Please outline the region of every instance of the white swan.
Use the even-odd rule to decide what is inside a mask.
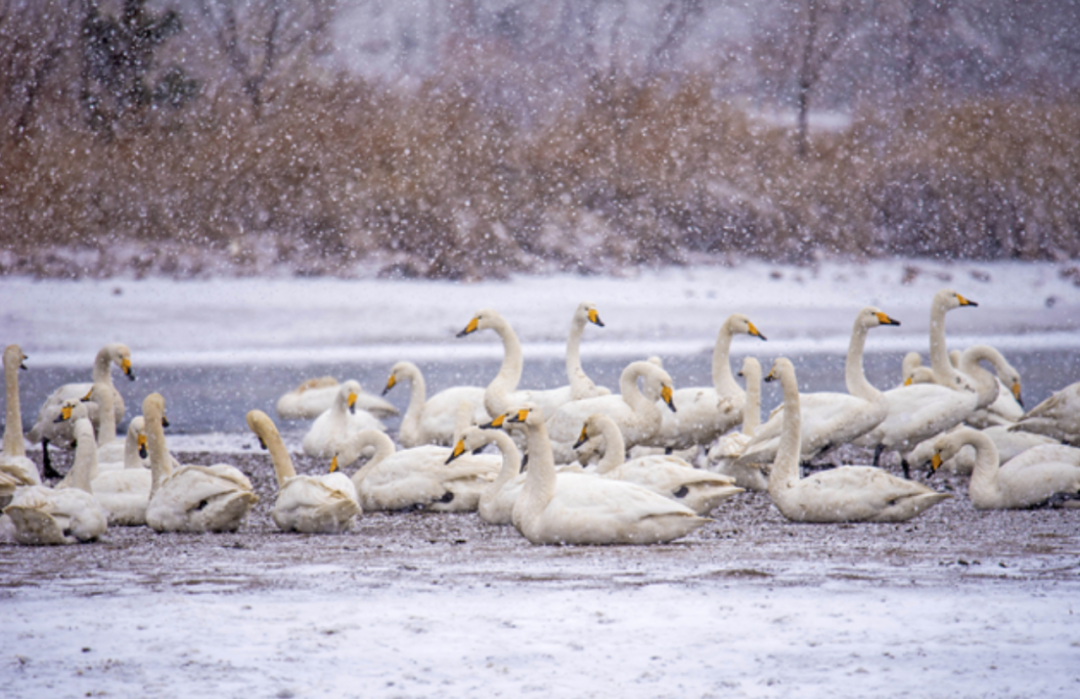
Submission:
[[[120,343],[105,345],[97,354],[94,362],[91,383],[75,383],[62,385],[51,393],[39,410],[35,424],[27,434],[27,439],[32,443],[41,443],[43,450],[43,466],[47,477],[60,476],[52,469],[48,449],[50,443],[69,445],[72,441],[72,425],[69,420],[57,424],[56,419],[65,400],[83,398],[91,391],[95,383],[103,382],[113,387],[115,418],[117,422],[122,421],[125,410],[123,398],[113,386],[110,367],[114,362],[131,381],[135,379],[132,367],[129,347]],[[96,403],[88,406],[90,418],[96,427],[100,422]]]
[[[484,408],[485,388],[470,386],[457,386],[446,389],[434,395],[430,399],[426,399],[426,383],[418,367],[410,361],[400,361],[393,366],[383,394],[384,395],[399,383],[406,381],[410,383],[410,394],[409,403],[402,418],[396,441],[408,448],[429,444],[448,445],[452,443],[457,411],[462,402],[469,402],[473,407],[473,419],[477,424],[491,420]]]
[[[844,466],[820,472],[804,479],[799,478],[801,447],[801,420],[800,399],[794,367],[787,358],[778,358],[766,380],[780,379],[784,398],[784,420],[780,446],[770,472],[768,493],[780,512],[789,520],[808,522],[834,522],[857,521],[894,522],[907,520],[950,496],[932,490],[921,484],[895,477],[878,468],[859,466]]]
[[[1011,429],[1015,431],[1022,431],[1045,435],[1075,446],[1080,446],[1080,381],[1058,391],[1027,412]]]
[[[282,531],[295,531],[305,533],[339,533],[348,529],[352,521],[361,511],[355,486],[345,474],[337,472],[316,476],[297,475],[291,458],[273,421],[261,410],[251,410],[246,417],[248,426],[257,436],[261,445],[269,451],[278,484],[278,495],[270,517]]]
[[[803,462],[808,461],[824,451],[850,442],[869,432],[886,419],[889,408],[885,395],[866,379],[863,362],[864,350],[868,329],[884,325],[900,326],[898,322],[876,307],[865,307],[856,314],[845,364],[845,381],[848,393],[830,392],[817,392],[800,395],[802,435],[800,440]],[[783,419],[783,409],[779,409],[756,431],[745,452],[736,462],[738,466],[745,467],[751,464],[766,464],[774,461],[779,445]]]
[[[602,440],[604,455],[597,464],[595,473],[602,477],[638,484],[671,500],[684,505],[700,515],[706,515],[723,501],[739,493],[744,492],[744,488],[735,487],[733,478],[695,468],[683,459],[668,455],[649,455],[626,461],[624,442],[618,425],[608,416],[601,414],[593,414],[586,420],[576,447],[590,440]]]
[[[966,445],[974,447],[976,455],[969,488],[969,498],[977,509],[1012,509],[1029,507],[1043,503],[1058,495],[1073,497],[1080,495],[1080,449],[1061,445],[1038,446],[1028,450],[999,466],[998,452],[991,439],[977,430],[963,428],[936,440],[932,466],[936,471],[943,461],[950,458]]]
[[[362,390],[358,382],[351,380],[345,382],[339,387],[334,404],[316,419],[302,441],[303,451],[309,456],[330,459],[349,436],[367,429],[386,430],[381,422],[370,414],[356,408],[356,401]]]
[[[314,419],[331,408],[339,391],[341,385],[336,378],[328,376],[305,380],[296,388],[280,397],[276,405],[277,414],[283,419]],[[356,407],[378,417],[391,417],[399,414],[397,408],[382,398],[361,391],[357,396]]]
[[[929,346],[930,365],[936,383],[956,389],[966,385],[964,377],[951,362],[945,336],[945,322],[947,311],[962,307],[977,307],[978,304],[964,297],[952,289],[941,289],[932,297],[929,336],[930,341]]]
[[[642,444],[651,445],[660,428],[662,408],[647,395],[659,395],[673,412],[677,408],[672,399],[673,390],[671,377],[662,369],[647,361],[638,361],[630,364],[624,369],[620,377],[620,394],[599,397],[566,403],[557,409],[548,420],[547,433],[550,437],[554,456],[558,463],[567,463],[575,459],[573,446],[580,434],[581,426],[589,416],[595,413],[602,413],[612,418],[620,428],[626,447]],[[644,380],[647,389],[644,393],[638,386],[639,378]]]
[[[572,401],[611,394],[609,388],[596,386],[584,371],[580,358],[580,341],[587,323],[592,323],[600,327],[604,327],[604,323],[600,320],[598,312],[594,304],[587,302],[582,302],[577,308],[572,318],[568,340],[565,361],[565,366],[571,390]]]
[[[1011,425],[1023,417],[1020,376],[996,349],[997,355],[992,360],[998,373],[997,380],[998,388],[997,397],[988,405],[975,411],[965,419],[966,423],[978,429],[983,429],[996,425]],[[905,356],[903,364],[903,385],[930,383],[937,383],[934,373],[930,367],[921,365],[921,357],[914,351]],[[961,365],[963,353],[959,350],[953,350],[948,353],[950,365],[962,373],[968,373]]]
[[[500,469],[501,458],[488,455],[468,455],[447,466],[446,462],[452,451],[448,447],[424,446],[394,452],[394,444],[388,436],[375,430],[365,430],[349,437],[332,460],[332,469],[344,468],[357,459],[366,448],[375,447],[375,455],[353,474],[352,479],[363,511],[395,510],[418,508],[446,512],[475,511],[484,490],[495,478]]]
[[[1061,444],[1056,439],[1043,435],[1014,431],[1003,425],[995,425],[979,431],[990,438],[998,452],[999,464],[1004,464],[1027,450],[1040,446]],[[974,447],[966,445],[951,457],[944,460],[937,469],[960,474],[970,474],[974,468],[976,456]],[[936,440],[943,436],[950,435],[967,427],[959,425],[948,432],[920,443],[906,458],[909,464],[925,464],[930,462],[934,453]]]
[[[762,370],[757,358],[745,357],[739,374],[745,378],[746,390],[741,431],[728,433],[720,438],[708,451],[709,468],[714,472],[732,477],[736,485],[742,488],[758,491],[766,491],[768,487],[768,474],[764,464],[737,465],[738,458],[743,454],[761,423],[760,416]]]
[[[737,334],[746,334],[766,341],[766,338],[745,315],[736,313],[727,318],[718,332],[712,355],[712,387],[681,388],[674,392],[673,399],[678,411],[662,411],[662,421],[659,433],[651,439],[650,444],[671,449],[683,449],[712,443],[716,438],[738,425],[741,421],[745,393],[735,380],[731,370],[729,356],[732,339]]]
[[[96,448],[93,428],[82,405],[70,405],[76,413],[74,434],[77,444],[74,463],[67,477],[54,488],[38,485],[18,488],[4,512],[10,519],[15,540],[19,543],[30,545],[59,545],[96,540],[108,527],[107,515],[92,493],[91,483],[96,472]]]
[[[500,429],[485,429],[478,427],[470,427],[463,431],[446,463],[450,463],[490,443],[494,443],[501,453],[502,464],[496,479],[486,487],[480,497],[478,505],[478,514],[486,523],[497,525],[510,525],[513,506],[522,489],[526,475],[521,472],[521,455],[513,440],[507,433]]]
[[[113,467],[105,471],[99,458],[97,476],[92,483],[92,489],[95,496],[108,513],[110,526],[141,526],[146,524],[146,512],[152,487],[152,471],[143,463],[148,453],[143,416],[136,416],[130,423],[124,444],[125,452],[122,464],[109,464]],[[170,459],[175,468],[180,467],[170,455]]]
[[[3,448],[0,452],[0,508],[9,501],[16,487],[42,484],[37,465],[26,456],[25,442],[23,437],[18,379],[18,371],[26,369],[24,362],[27,358],[18,345],[13,344],[6,347],[3,354],[3,362],[5,378],[6,402]]]
[[[96,408],[95,412],[98,416],[97,425],[97,454],[99,470],[109,470],[122,467],[125,455],[125,443],[117,439],[117,424],[114,407],[115,391],[111,384],[101,381],[94,383],[90,391],[82,400],[89,408],[92,403]]]
[[[247,477],[236,468],[225,464],[217,464],[209,466],[185,465],[174,471],[171,467],[163,426],[165,400],[159,393],[152,393],[143,400],[143,411],[152,475],[152,490],[146,514],[147,525],[158,532],[169,531],[203,532],[208,531],[236,531],[258,498]]]
[[[506,421],[524,424],[527,430],[529,465],[524,486],[513,507],[512,524],[533,544],[646,544],[667,542],[682,537],[712,520],[698,516],[688,508],[635,484],[576,473],[557,473],[542,410],[534,406],[525,406]]]
[[[516,334],[508,322],[496,310],[484,309],[477,312],[457,337],[463,337],[479,330],[492,329],[499,335],[504,347],[504,358],[498,374],[489,384],[485,392],[484,407],[489,415],[496,416],[506,413],[514,406],[529,402],[543,407],[549,414],[554,412],[558,407],[572,400],[572,390],[569,385],[553,389],[543,390],[516,390],[521,378],[523,367],[522,349]]]

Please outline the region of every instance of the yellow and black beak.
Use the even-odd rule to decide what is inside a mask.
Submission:
[[[261,436],[257,436],[258,441],[259,445],[262,450],[267,450],[267,446],[265,442]]]
[[[25,365],[25,361],[27,361],[29,356],[23,355],[20,361],[20,363],[19,368],[23,370],[27,370],[27,367]]]
[[[53,423],[58,423],[63,422],[70,419],[72,415],[73,410],[72,406],[68,405],[64,405],[61,410],[60,416]]]
[[[353,392],[349,392],[347,399],[347,403],[350,414],[355,414],[356,408],[357,394]]]
[[[458,333],[455,337],[463,337],[474,332],[478,329],[479,317],[474,317],[469,322],[465,329]]]
[[[754,323],[748,322],[748,331],[750,335],[757,337],[764,341],[768,339],[755,327]]]
[[[130,358],[125,357],[121,359],[121,368],[124,374],[133,382],[136,378],[133,372],[132,365]]]
[[[676,412],[676,408],[673,402],[673,390],[670,385],[664,384],[661,389],[661,397],[673,413]]]
[[[899,326],[902,324],[900,322],[892,318],[883,312],[877,312],[875,315],[881,325],[892,325]]]
[[[93,388],[87,394],[80,399],[81,402],[88,402],[92,401]]]
[[[909,376],[904,382],[903,386],[909,386],[913,385],[913,377]]]
[[[143,434],[139,434],[137,438],[138,448],[138,454],[141,459],[145,459],[148,455],[147,444],[147,437]]]
[[[162,415],[161,421],[162,425],[163,428],[167,428],[171,426],[169,421],[165,415]]]
[[[499,429],[503,427],[507,417],[507,414],[503,414],[498,416],[488,423],[479,426],[482,429]]]
[[[1019,381],[1013,383],[1011,389],[1012,393],[1015,399],[1022,408],[1023,404],[1021,394],[1021,385]]]
[[[766,382],[772,382],[778,380],[779,376],[775,372],[775,367],[762,379]]]
[[[604,323],[600,320],[597,309],[588,309],[588,320],[592,323],[600,327],[604,327]]]
[[[330,464],[329,473],[335,473],[338,469],[338,458],[336,454],[332,459]]]
[[[943,461],[939,452],[935,452],[931,460],[931,474],[935,473],[942,465]]]
[[[572,448],[577,449],[588,441],[589,437],[587,433],[587,426],[583,426],[578,440],[574,444]]]
[[[977,307],[978,303],[968,299],[959,294],[955,294],[960,306],[968,306]]]
[[[397,383],[396,376],[392,374],[389,378],[387,382],[386,386],[382,392],[382,395],[386,395],[391,389],[395,387],[396,383]]]
[[[447,459],[445,463],[448,464],[464,454],[466,450],[463,440],[458,440],[453,449],[451,455]]]
[[[508,421],[512,423],[524,423],[527,419],[529,415],[530,411],[529,409],[521,409],[512,417]]]

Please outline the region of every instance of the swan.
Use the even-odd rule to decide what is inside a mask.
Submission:
[[[1047,436],[1030,433],[1010,431],[1008,426],[996,425],[980,430],[983,434],[990,438],[998,452],[1000,464],[1004,464],[1027,450],[1039,446],[1061,444],[1056,440]],[[976,455],[974,447],[966,445],[950,458],[943,461],[937,470],[942,470],[962,474],[970,474],[974,467]],[[926,464],[931,461],[937,439],[942,436],[952,434],[967,427],[961,424],[949,431],[920,443],[906,458],[909,463],[918,464]]]
[[[295,531],[305,533],[339,533],[348,529],[354,517],[361,513],[355,486],[345,474],[337,472],[316,476],[297,475],[291,458],[273,421],[261,410],[251,410],[246,417],[248,426],[257,436],[261,446],[269,451],[277,479],[278,493],[271,517],[282,531]]]
[[[89,411],[89,403],[93,403],[96,407],[95,411],[98,415],[97,428],[97,454],[99,470],[109,470],[122,467],[125,456],[125,443],[118,440],[116,435],[117,427],[114,406],[114,390],[111,385],[102,381],[94,383],[89,393],[81,399],[87,406]]]
[[[556,473],[554,459],[542,410],[538,406],[527,405],[505,420],[511,424],[519,423],[525,425],[530,459],[525,482],[512,510],[512,523],[524,537],[534,544],[641,544],[664,543],[684,536],[712,520],[700,517],[689,508],[633,483],[574,473]]]
[[[700,515],[707,515],[721,502],[739,493],[744,492],[743,488],[734,486],[733,478],[698,469],[682,459],[668,455],[650,455],[624,461],[625,447],[619,426],[608,416],[598,413],[592,415],[586,420],[575,448],[590,440],[599,439],[604,442],[604,455],[597,464],[595,474],[606,478],[638,484],[671,500],[684,505]]]
[[[398,431],[397,440],[402,446],[409,448],[428,444],[447,445],[452,443],[457,409],[464,400],[473,406],[473,420],[477,423],[487,422],[490,418],[484,408],[485,388],[470,386],[459,386],[448,388],[427,399],[425,381],[418,367],[410,361],[399,361],[393,366],[383,394],[384,396],[399,383],[407,380],[410,384],[410,399]]]
[[[152,393],[143,400],[143,409],[152,476],[152,490],[146,514],[146,524],[157,532],[172,531],[203,532],[208,531],[235,531],[258,499],[247,477],[236,468],[225,464],[217,464],[209,466],[185,465],[174,471],[171,467],[163,427],[165,400],[159,393]]]
[[[896,477],[878,468],[862,466],[845,466],[823,471],[806,478],[800,478],[801,434],[800,396],[794,367],[789,359],[781,357],[776,360],[765,381],[780,379],[784,404],[781,443],[770,471],[768,493],[779,511],[789,520],[805,522],[837,522],[856,521],[895,522],[908,520],[937,503],[952,496],[934,491],[924,485]]]
[[[764,336],[745,315],[736,313],[727,318],[718,332],[712,355],[712,373],[713,387],[682,388],[675,391],[673,399],[678,411],[662,411],[662,421],[659,432],[650,442],[655,446],[662,446],[669,449],[684,449],[712,443],[716,438],[735,427],[741,421],[745,394],[732,375],[729,357],[730,346],[734,335],[743,333],[766,341]]]
[[[107,512],[110,526],[141,526],[146,524],[146,512],[152,486],[152,471],[143,464],[148,452],[143,416],[135,416],[129,425],[124,445],[125,450],[124,461],[119,464],[107,464],[112,468],[103,470],[104,465],[99,458],[98,467],[99,475],[91,481],[94,495]],[[174,468],[180,467],[170,455],[170,460]]]
[[[362,390],[358,382],[350,380],[345,382],[339,387],[334,404],[316,419],[303,439],[302,446],[304,452],[309,456],[320,458],[331,458],[347,437],[366,429],[386,430],[381,422],[370,414],[356,409],[356,401]]]
[[[1080,446],[1080,381],[1058,391],[1024,414],[1010,430],[1021,431],[1045,435],[1074,446]]]
[[[575,459],[573,444],[577,441],[583,422],[594,413],[603,413],[612,418],[621,430],[625,445],[631,447],[640,444],[650,445],[660,427],[662,409],[638,387],[638,378],[644,379],[649,395],[659,395],[672,411],[677,410],[672,398],[673,392],[672,381],[667,372],[648,361],[638,361],[630,364],[624,369],[620,377],[620,394],[599,397],[566,403],[557,409],[548,421],[547,432],[550,436],[554,457],[560,463],[567,463]]]
[[[756,431],[760,426],[760,414],[762,370],[757,358],[745,357],[739,374],[746,379],[746,397],[743,408],[743,415],[741,431],[728,433],[720,438],[707,452],[711,471],[733,477],[736,485],[742,488],[758,491],[766,491],[768,487],[768,475],[761,464],[736,465],[737,460],[745,451]]]
[[[502,464],[499,473],[493,482],[485,488],[479,499],[478,514],[487,523],[497,525],[511,525],[511,516],[514,503],[520,494],[526,476],[521,471],[521,455],[512,438],[501,429],[485,429],[478,427],[470,427],[463,431],[446,463],[450,463],[493,442],[502,454]]]
[[[489,415],[496,416],[507,413],[512,406],[528,402],[541,406],[549,413],[553,413],[558,407],[572,400],[572,390],[569,385],[553,389],[543,390],[516,390],[521,378],[523,367],[522,349],[516,334],[510,325],[498,312],[491,309],[483,309],[477,312],[457,337],[463,337],[480,330],[492,329],[499,335],[504,347],[504,358],[498,374],[489,384],[485,392],[484,407]]]
[[[340,389],[340,384],[336,378],[329,376],[307,379],[293,390],[281,396],[275,406],[280,419],[314,419],[331,408]],[[357,394],[356,407],[377,417],[391,417],[399,414],[398,409],[390,403],[380,397],[362,391]]]
[[[945,334],[945,322],[947,311],[962,307],[978,307],[977,303],[963,296],[951,289],[940,289],[932,299],[929,337],[930,341],[929,352],[931,369],[936,383],[956,389],[966,386],[965,377],[957,369],[950,360]]]
[[[1080,495],[1080,449],[1061,445],[1038,446],[1028,450],[1000,466],[997,448],[988,436],[972,428],[963,428],[936,440],[931,465],[936,471],[944,460],[951,458],[966,445],[974,447],[976,454],[969,489],[969,496],[976,509],[1016,509],[1041,504],[1058,495],[1073,497]]]
[[[800,396],[802,434],[800,441],[804,463],[830,448],[848,443],[867,433],[886,419],[889,407],[885,395],[866,379],[863,362],[864,350],[868,329],[884,325],[897,326],[901,324],[876,307],[869,306],[862,309],[856,314],[845,364],[845,382],[849,393],[817,392]],[[771,463],[775,458],[779,446],[783,420],[782,409],[777,411],[755,433],[744,453],[736,462],[739,467]]]
[[[1020,376],[998,351],[997,355],[994,362],[998,375],[996,381],[998,388],[997,397],[988,405],[975,411],[964,420],[967,424],[978,429],[982,429],[996,425],[1011,425],[1020,419],[1023,414]],[[937,383],[932,368],[921,365],[921,359],[918,353],[910,352],[905,357],[903,364],[903,385],[930,383]],[[962,373],[968,373],[961,365],[963,353],[957,349],[948,353],[950,365]]]
[[[606,387],[597,387],[584,371],[580,358],[580,341],[587,323],[592,323],[600,327],[604,327],[604,323],[600,320],[598,312],[594,304],[587,302],[579,304],[572,318],[568,340],[565,361],[565,365],[571,391],[571,400],[580,400],[599,396],[608,395],[612,392]]]
[[[24,362],[27,358],[18,345],[13,344],[6,347],[3,354],[3,362],[5,377],[6,401],[5,422],[2,451],[0,451],[0,507],[13,495],[16,487],[42,484],[37,465],[27,457],[23,435],[18,380],[18,371],[26,369]]]
[[[35,424],[27,434],[27,439],[32,443],[41,443],[43,451],[43,465],[46,477],[57,477],[61,475],[53,470],[48,450],[49,443],[71,444],[72,440],[72,424],[68,421],[57,423],[56,418],[64,401],[70,399],[81,399],[91,391],[95,383],[103,382],[113,387],[115,419],[119,423],[123,418],[125,407],[123,399],[113,385],[110,370],[111,364],[115,363],[132,382],[136,378],[133,373],[129,347],[120,343],[114,343],[105,346],[97,353],[93,367],[92,383],[73,383],[60,386],[47,398],[39,411]],[[88,405],[90,418],[97,426],[100,422],[100,417],[97,413],[97,404]]]
[[[93,541],[106,531],[108,524],[107,515],[92,493],[91,483],[96,472],[96,449],[93,426],[87,417],[85,407],[73,401],[64,405],[74,414],[74,437],[77,443],[74,463],[66,478],[54,488],[38,485],[18,488],[4,512],[10,519],[14,539],[19,543],[30,545],[54,545]]]
[[[445,463],[452,452],[450,448],[430,445],[396,451],[390,437],[376,430],[364,430],[347,438],[331,462],[332,471],[348,466],[368,447],[375,447],[375,455],[351,476],[363,511],[394,510],[417,508],[446,512],[476,511],[482,493],[496,477],[500,469],[501,459],[490,455],[466,455],[449,466]]]

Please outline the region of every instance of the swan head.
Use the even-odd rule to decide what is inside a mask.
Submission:
[[[856,324],[860,325],[867,328],[888,325],[901,326],[900,322],[892,318],[880,309],[873,306],[867,306],[860,311],[856,318]]]
[[[590,302],[582,302],[578,307],[575,313],[575,319],[583,323],[588,322],[592,323],[600,327],[605,327],[605,325],[600,319],[596,306]]]
[[[467,453],[475,453],[494,440],[492,433],[482,428],[475,426],[470,426],[464,430],[452,449],[451,454],[447,459],[445,463],[449,464],[456,459]]]
[[[362,391],[360,384],[354,380],[349,380],[344,382],[339,390],[338,399],[342,404],[343,408],[347,409],[349,413],[355,414],[356,410],[356,403],[359,395]]]
[[[259,442],[260,448],[266,450],[267,446],[264,435],[270,434],[271,431],[276,431],[276,427],[271,419],[267,414],[260,410],[252,410],[247,413],[246,420],[249,427],[257,437]]]
[[[75,422],[79,420],[88,418],[88,411],[85,403],[87,396],[82,399],[67,399],[62,403],[60,413],[53,423],[59,423],[67,421]]]
[[[142,413],[146,421],[159,420],[164,428],[168,426],[168,422],[165,418],[164,414],[165,408],[165,400],[161,394],[156,392],[148,395],[144,400],[142,406]]]
[[[28,358],[22,351],[20,346],[16,344],[12,344],[5,348],[3,356],[3,362],[5,367],[12,366],[16,366],[23,370],[27,369],[24,363]]]
[[[933,442],[932,451],[929,462],[931,473],[936,473],[943,463],[955,457],[963,447],[970,443],[970,438],[978,433],[973,429],[964,427],[947,434],[940,436]]]
[[[506,414],[506,418],[505,422],[509,424],[522,424],[531,427],[543,425],[545,420],[542,410],[536,405],[529,403],[525,403],[521,407]]]
[[[948,288],[939,290],[935,295],[933,305],[943,307],[946,311],[965,306],[978,307],[977,303],[963,296],[954,290]]]
[[[761,377],[761,366],[759,361],[753,357],[748,356],[743,359],[742,365],[737,374],[749,380],[756,380],[760,381]]]
[[[463,337],[479,330],[496,327],[499,323],[504,322],[500,314],[496,311],[492,309],[482,309],[476,313],[463,330],[456,335],[456,337]]]
[[[131,353],[127,345],[120,343],[114,343],[107,346],[106,349],[110,358],[121,370],[128,379],[134,381],[136,377],[135,376],[132,368]]]
[[[588,417],[584,423],[578,441],[573,445],[573,449],[578,449],[585,444],[591,439],[601,436],[605,426],[614,424],[610,417],[601,413],[594,413]]]
[[[406,361],[399,361],[392,367],[391,372],[386,385],[381,394],[385,395],[401,381],[406,379],[410,379],[419,374],[419,370],[413,363]]]
[[[738,333],[743,334],[747,334],[763,340],[768,340],[744,314],[737,313],[729,316],[725,323],[730,333],[734,334]]]
[[[785,357],[780,357],[775,360],[769,374],[765,376],[764,381],[769,382],[780,380],[782,385],[795,379],[795,368],[791,361]]]

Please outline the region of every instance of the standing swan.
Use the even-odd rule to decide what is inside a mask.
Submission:
[[[597,387],[584,371],[580,358],[580,341],[587,323],[592,323],[600,327],[604,327],[604,323],[600,319],[595,304],[584,302],[577,307],[572,318],[568,340],[565,361],[565,366],[573,400],[582,400],[588,398],[610,394],[610,390],[605,387]]]
[[[410,400],[398,430],[397,441],[403,446],[409,448],[429,444],[450,445],[454,431],[457,411],[462,402],[469,402],[473,407],[473,420],[477,423],[487,422],[490,418],[484,408],[485,389],[472,386],[457,386],[446,389],[427,399],[425,381],[418,367],[410,361],[400,361],[393,366],[383,394],[384,396],[400,382],[407,380],[410,384]]]
[[[524,486],[513,507],[512,523],[526,539],[535,544],[642,544],[663,543],[682,537],[712,520],[698,516],[688,508],[635,484],[576,473],[556,473],[554,459],[542,411],[534,406],[528,406],[513,414],[506,422],[524,424],[527,432],[529,464]]]
[[[6,396],[5,424],[2,451],[0,451],[0,506],[4,505],[13,494],[16,487],[30,485],[41,485],[41,480],[37,466],[26,455],[25,442],[23,437],[18,379],[18,371],[26,369],[24,362],[27,358],[18,345],[13,344],[6,347],[3,354]]]
[[[309,456],[320,458],[331,458],[349,436],[367,429],[386,429],[378,419],[362,410],[357,411],[357,400],[362,391],[359,382],[350,380],[343,383],[339,388],[333,405],[316,419],[303,439],[302,446],[304,452]]]
[[[269,451],[277,479],[278,493],[271,517],[282,531],[295,531],[305,533],[339,533],[348,529],[354,517],[361,513],[355,486],[347,476],[339,471],[318,476],[297,475],[291,458],[273,421],[261,410],[251,410],[246,417],[248,426],[257,436],[261,445]]]
[[[216,532],[236,530],[258,498],[246,476],[234,467],[224,464],[207,466],[185,465],[174,471],[171,466],[163,428],[165,401],[159,393],[152,393],[143,400],[143,409],[152,473],[152,489],[146,516],[147,524],[156,531]]]
[[[778,358],[765,381],[780,379],[784,399],[783,426],[779,449],[770,471],[768,492],[773,502],[784,516],[792,521],[811,522],[834,522],[857,521],[894,522],[910,519],[937,503],[952,496],[934,491],[921,484],[895,477],[877,468],[861,466],[845,466],[821,472],[804,479],[799,478],[801,447],[801,414],[798,386],[794,367],[787,358]]]

